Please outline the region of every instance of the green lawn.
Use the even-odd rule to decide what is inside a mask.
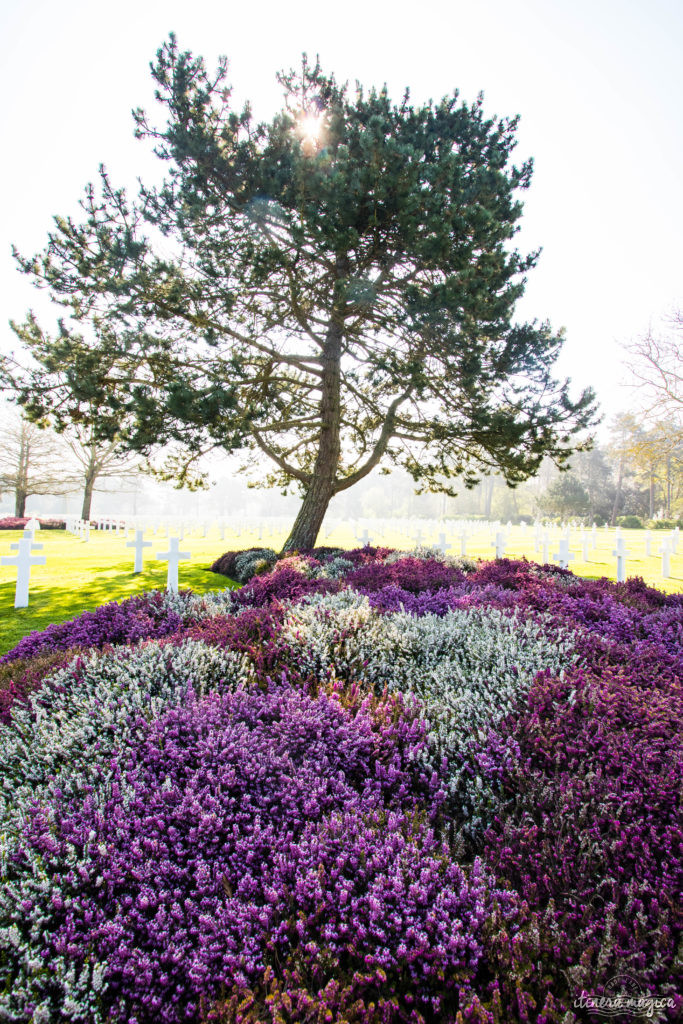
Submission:
[[[43,543],[47,564],[32,569],[28,609],[13,609],[16,572],[11,566],[0,566],[0,654],[7,651],[29,632],[68,619],[102,604],[166,585],[166,564],[156,560],[156,553],[167,549],[167,538],[147,533],[145,539],[152,541],[152,547],[145,549],[144,572],[133,574],[134,551],[125,546],[125,537],[93,531],[87,543],[64,531],[43,531],[37,539]],[[185,536],[180,549],[191,552],[191,560],[180,563],[179,578],[181,588],[190,588],[199,593],[231,586],[225,577],[210,572],[208,567],[225,550],[267,545],[277,550],[285,539],[285,533],[265,534],[260,539],[256,530],[221,537],[214,526],[207,538]],[[629,576],[642,576],[648,584],[670,592],[683,593],[683,539],[677,555],[671,557],[671,578],[661,578],[661,558],[657,553],[663,534],[652,531],[652,556],[645,556],[645,531],[622,531],[628,552],[627,571]],[[597,533],[597,545],[586,562],[581,561],[580,545],[575,534],[571,545],[576,557],[569,565],[573,572],[585,577],[616,577],[616,562],[611,553],[614,547],[614,531],[600,529]],[[539,560],[533,549],[533,528],[514,527],[510,533],[506,553],[507,557]],[[358,546],[359,542],[349,528],[341,527],[329,533],[321,532],[319,543],[346,548]],[[483,530],[468,539],[467,553],[473,557],[492,558],[493,554],[488,531]],[[405,534],[388,532],[382,540],[388,546],[405,549],[415,545]],[[0,555],[11,554],[10,545],[21,537],[20,531],[0,531]],[[452,537],[452,553],[459,553],[458,540]],[[554,540],[550,547],[551,559],[558,546]],[[426,537],[428,544],[438,541],[435,535]]]

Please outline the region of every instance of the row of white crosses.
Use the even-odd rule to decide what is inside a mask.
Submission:
[[[46,564],[46,556],[32,553],[43,549],[43,544],[37,543],[34,538],[34,531],[27,526],[20,540],[10,545],[11,549],[16,550],[16,555],[2,556],[0,564],[17,567],[14,608],[26,608],[29,603],[29,593],[30,571],[32,567]],[[167,590],[177,593],[179,588],[178,570],[180,561],[191,558],[190,552],[179,551],[179,538],[173,536],[169,541],[169,550],[157,553],[157,560],[167,561]],[[135,573],[141,572],[143,564],[143,548],[152,546],[151,541],[145,541],[143,531],[138,530],[134,541],[127,543],[127,547],[135,547]]]
[[[135,534],[137,530],[141,529],[154,535],[162,535],[168,538],[173,531],[182,541],[187,533],[206,539],[212,529],[216,524],[221,540],[225,540],[225,533],[228,528],[240,536],[245,527],[242,521],[233,521],[229,524],[224,517],[218,521],[206,519],[194,520],[183,518],[169,518],[165,517],[155,518],[147,516],[135,516],[126,518],[121,524],[121,528],[128,534]],[[114,517],[110,517],[116,529],[119,523]],[[264,528],[262,523],[259,531],[262,536]],[[107,518],[102,521],[107,530]]]
[[[90,522],[77,517],[71,517],[66,520],[66,527],[69,532],[86,542],[90,541]]]
[[[45,564],[45,556],[32,554],[43,547],[34,541],[34,531],[40,528],[38,521],[32,520],[18,543],[10,546],[17,551],[16,555],[2,557],[2,564],[17,566],[17,580],[15,598],[15,608],[28,606],[28,589],[31,566]],[[178,550],[183,531],[181,522],[181,538],[170,537],[168,551],[157,552],[157,559],[167,561],[167,589],[174,592],[178,591],[178,570],[180,561],[191,558],[190,553]],[[662,576],[667,579],[670,575],[670,556],[677,551],[679,531],[677,530],[668,537],[664,537],[660,551],[662,558]],[[152,541],[144,541],[144,530],[136,529],[134,541],[127,542],[127,546],[135,549],[134,572],[142,572],[144,549],[152,546]],[[619,528],[616,533],[616,546],[612,553],[617,559],[617,580],[622,583],[626,578],[625,558],[629,555]],[[569,550],[569,527],[565,527],[565,536],[559,540],[559,550],[553,556],[564,569],[575,556]],[[535,533],[535,549],[542,545],[544,565],[549,562],[549,531],[537,523]],[[499,527],[491,544],[495,549],[495,558],[504,558],[506,538],[505,530]],[[86,541],[89,537],[89,523],[74,517],[69,524],[70,530]],[[446,532],[438,533],[438,543],[431,545],[445,554],[452,546],[446,542]],[[462,524],[460,530],[461,554],[466,555],[467,528],[477,524]],[[366,525],[361,535],[355,534],[364,546],[371,544],[373,540]],[[412,538],[418,546],[424,544],[425,539],[421,527]],[[588,538],[584,530],[582,534],[583,560],[587,560]],[[650,555],[650,537],[648,532],[646,539],[646,554]],[[592,538],[595,547],[596,527],[593,523]]]
[[[192,553],[179,550],[180,539],[172,536],[169,540],[169,550],[162,552],[157,552],[156,559],[167,562],[167,590],[177,594],[179,587],[179,562],[190,558]],[[144,548],[152,546],[152,541],[144,541],[144,530],[138,529],[135,533],[135,539],[127,542],[125,546],[135,548],[134,573],[142,573],[143,565],[143,558]]]
[[[125,528],[125,524],[120,519],[111,517],[105,517],[97,520],[96,525],[98,531],[107,532],[115,532],[117,536]]]

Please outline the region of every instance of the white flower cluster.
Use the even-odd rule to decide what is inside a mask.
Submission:
[[[473,744],[486,738],[488,730],[508,714],[528,691],[537,673],[545,668],[558,675],[577,661],[572,633],[549,630],[546,622],[489,608],[453,609],[443,616],[429,615],[418,617],[402,612],[383,615],[372,610],[366,597],[349,589],[334,595],[311,595],[306,601],[292,607],[284,623],[284,638],[296,649],[298,666],[319,676],[354,679],[379,694],[385,690],[419,698],[429,725],[430,764],[439,770],[444,756],[449,761],[445,780],[455,813],[479,828],[485,805],[493,799],[483,780],[478,779],[470,754]]]
[[[220,590],[206,592],[201,595],[197,594],[193,595],[192,618],[196,617],[202,619],[220,615],[234,614],[232,603],[232,591],[239,588],[228,587]]]
[[[198,604],[197,597],[193,592],[174,592],[166,590],[162,592],[162,606],[170,611],[174,612],[180,616],[184,622],[195,615]],[[155,595],[159,592],[152,591],[146,593]]]
[[[107,797],[111,754],[136,740],[140,716],[151,721],[169,707],[184,703],[190,686],[198,695],[220,688],[232,689],[246,684],[250,674],[246,657],[194,641],[185,641],[181,647],[152,642],[136,649],[120,648],[112,652],[75,660],[59,671],[21,707],[14,708],[10,723],[0,728],[0,1021],[100,1021],[92,995],[101,967],[93,962],[78,976],[68,962],[51,958],[49,974],[40,956],[53,914],[53,896],[58,907],[77,896],[62,875],[51,871],[45,857],[23,847],[20,832],[30,810],[42,806],[47,810],[52,792],[58,791],[80,803],[87,794],[97,805]],[[87,851],[81,856],[74,849],[70,866],[76,874],[89,870]],[[39,1008],[31,1015],[26,1008],[33,1003]],[[15,946],[11,958],[3,952]]]
[[[335,579],[343,577],[354,570],[354,563],[342,556],[335,556],[320,567],[316,572],[317,578],[324,578]]]
[[[466,556],[454,556],[441,553],[436,547],[419,546],[409,551],[394,551],[385,558],[386,565],[409,557],[424,560],[436,560],[448,566],[459,570],[465,573],[475,571],[477,567],[476,561]]]

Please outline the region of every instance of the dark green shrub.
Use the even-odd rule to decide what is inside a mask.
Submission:
[[[625,515],[617,518],[616,522],[618,526],[628,529],[640,529],[644,528],[643,522],[639,516],[635,515]]]
[[[254,576],[269,572],[279,557],[273,549],[259,548],[238,553],[234,560],[235,570],[235,578],[238,582],[246,583]]]
[[[228,577],[237,581],[236,559],[244,554],[261,552],[264,549],[258,548],[251,548],[244,550],[235,550],[227,551],[222,555],[211,565],[210,570]]]
[[[300,552],[300,554],[307,554],[319,561],[325,562],[344,555],[344,549],[337,547],[323,546],[319,546],[308,552]]]

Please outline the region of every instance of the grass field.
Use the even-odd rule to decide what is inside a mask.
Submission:
[[[144,572],[133,574],[133,551],[125,546],[125,536],[93,531],[87,544],[66,531],[43,531],[39,537],[47,563],[32,569],[29,608],[17,610],[13,608],[16,571],[12,566],[0,566],[0,654],[7,651],[29,632],[73,617],[83,611],[148,590],[162,588],[166,586],[166,563],[156,559],[157,552],[167,550],[167,538],[148,532],[145,539],[152,541],[152,547],[145,549]],[[191,559],[180,564],[179,574],[180,586],[200,593],[230,586],[225,577],[210,572],[208,566],[226,550],[260,546],[278,549],[287,536],[284,529],[270,533],[266,530],[260,539],[256,527],[221,537],[214,526],[206,538],[185,535],[180,548],[191,553]],[[661,557],[657,554],[663,534],[652,533],[652,557],[645,556],[645,530],[622,531],[628,553],[627,575],[643,577],[648,584],[673,593],[683,592],[683,540],[677,554],[671,557],[671,577],[661,578]],[[570,549],[576,555],[569,568],[579,576],[616,578],[616,560],[612,555],[615,542],[614,530],[598,529],[596,549],[589,548],[589,560],[582,562],[580,546],[576,537]],[[505,552],[507,557],[540,560],[533,548],[533,529],[513,527],[509,534]],[[467,554],[473,557],[493,558],[489,529],[484,528],[467,539]],[[360,545],[349,527],[338,527],[330,532],[322,532],[318,542],[349,549]],[[408,550],[415,544],[405,533],[393,532],[390,528],[373,542]],[[10,545],[22,535],[17,531],[0,531],[0,555],[11,555]],[[452,553],[460,552],[457,537],[448,537]],[[558,530],[550,546],[551,560],[557,549]],[[435,535],[425,537],[428,543],[437,542]]]

